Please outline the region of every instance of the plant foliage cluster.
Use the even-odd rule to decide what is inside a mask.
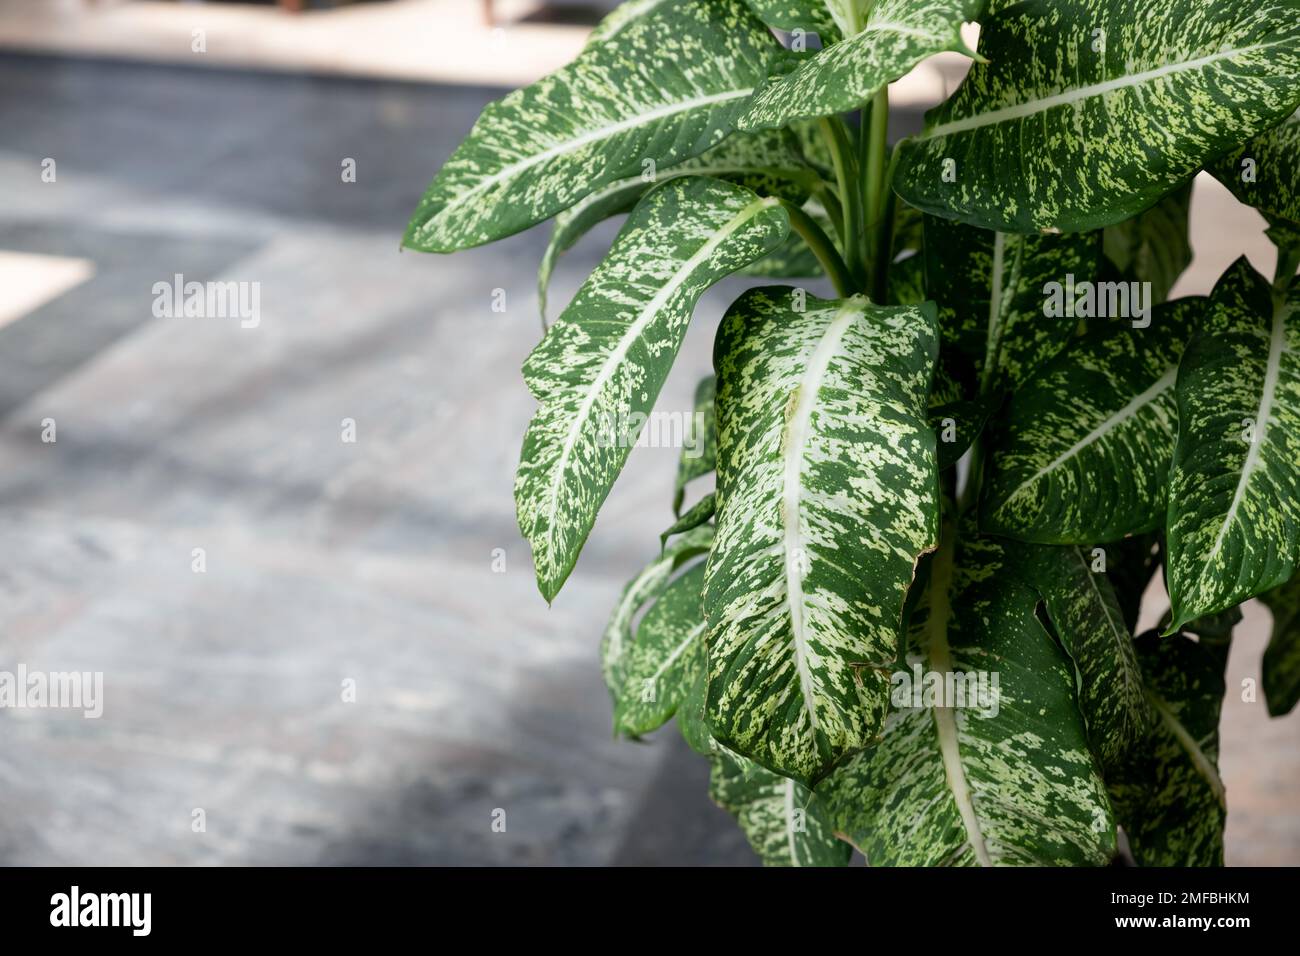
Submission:
[[[617,733],[636,738],[672,720],[713,766],[712,792],[770,864],[844,865],[854,845],[875,865],[1104,864],[1115,855],[1118,825],[1140,865],[1219,865],[1226,796],[1216,768],[1225,661],[1240,603],[1258,595],[1275,613],[1261,686],[1271,714],[1288,713],[1300,695],[1300,127],[1300,0],[630,0],[601,24],[573,64],[489,106],[425,193],[404,236],[407,247],[446,254],[555,220],[539,276],[541,307],[556,260],[598,221],[627,213],[615,243],[526,360],[523,377],[539,405],[524,439],[514,495],[542,594],[551,601],[571,572],[632,443],[605,440],[605,425],[652,411],[702,292],[731,273],[769,278],[733,302],[716,334],[715,371],[696,392],[709,431],[703,457],[683,457],[661,552],[622,592],[601,648]],[[1268,219],[1279,262],[1271,280],[1240,258],[1207,297],[1167,298],[1192,257],[1187,238],[1191,180],[1204,169]],[[888,145],[888,84],[944,50],[973,58],[969,76],[913,137]],[[1135,636],[1140,601],[1154,575],[1162,573],[1172,606],[1162,628]],[[997,677],[993,706],[962,706],[950,692],[971,674]],[[919,708],[893,691],[907,674],[942,694]],[[712,473],[716,489],[683,508],[690,486]],[[962,42],[965,22],[980,24],[978,51]],[[806,291],[808,279],[835,290],[828,300]]]

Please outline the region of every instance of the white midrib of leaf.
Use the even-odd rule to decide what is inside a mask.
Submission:
[[[1223,60],[1246,55],[1293,42],[1289,39],[1222,51],[1195,59],[1124,76],[1046,97],[1015,104],[939,125],[916,136],[917,141],[931,139],[1023,118],[1063,105],[1069,105],[1120,90],[1138,86],[1178,73],[1195,71]]]
[[[812,413],[816,405],[822,381],[833,358],[837,355],[845,333],[855,317],[861,315],[860,304],[851,300],[838,310],[810,357],[797,387],[795,406],[786,423],[782,442],[783,468],[782,516],[784,523],[784,548],[787,606],[797,670],[805,707],[809,715],[811,728],[815,732],[818,726],[804,617],[805,609],[802,580],[806,555],[802,545],[801,512],[803,492],[802,469]]]
[[[547,509],[548,523],[547,530],[548,554],[554,556],[555,515],[558,511],[558,496],[564,474],[583,426],[598,396],[615,369],[623,362],[631,348],[669,299],[697,268],[708,260],[722,242],[765,209],[777,205],[779,200],[769,197],[748,204],[686,260],[647,304],[629,326],[605,360],[596,377],[590,384],[572,423],[554,467]]]
[[[1171,366],[1157,381],[1100,424],[1081,439],[1019,485],[1005,500],[1008,504],[1040,479],[1054,471],[1067,461],[1075,457],[1085,448],[1099,441],[1116,428],[1130,419],[1172,386],[1176,382],[1177,366]]]
[[[589,145],[606,140],[620,133],[698,108],[750,96],[754,90],[750,88],[724,91],[666,104],[640,114],[588,131],[505,167],[460,193],[439,210],[437,217],[441,218],[450,210],[461,206],[479,193],[530,168],[565,154],[575,152]]]
[[[1211,550],[1202,568],[1201,579],[1210,571],[1213,562],[1220,553],[1228,531],[1236,519],[1236,515],[1251,477],[1258,466],[1261,450],[1266,440],[1280,375],[1281,360],[1285,351],[1286,321],[1292,309],[1285,307],[1275,308],[1264,381],[1256,418],[1256,430],[1229,507]]]
[[[992,861],[979,822],[961,758],[954,708],[935,706],[931,710],[949,790],[957,806],[967,839],[980,866],[992,867]],[[943,540],[932,565],[931,589],[932,601],[927,627],[928,649],[931,668],[945,676],[952,668],[947,632],[951,609],[949,594],[952,580],[953,544],[951,529],[945,528]]]
[[[1217,769],[1198,743],[1177,718],[1167,703],[1154,693],[1149,693],[1152,704],[1167,727],[1188,755],[1198,773],[1206,780],[1218,802],[1226,809],[1225,788]]]
[[[707,621],[702,621],[690,630],[687,636],[670,654],[653,673],[650,679],[651,683],[657,683],[670,666],[674,664],[691,644],[695,642],[706,626]]]

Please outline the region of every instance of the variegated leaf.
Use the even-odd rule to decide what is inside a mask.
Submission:
[[[1269,608],[1273,617],[1272,635],[1263,659],[1263,676],[1262,685],[1270,716],[1282,716],[1292,711],[1300,697],[1300,575],[1296,575],[1285,585],[1260,596],[1260,600]]]
[[[750,7],[767,25],[787,33],[793,33],[797,30],[817,34],[823,46],[827,45],[837,39],[840,33],[830,9],[835,0],[828,4],[822,0],[747,0]]]
[[[489,106],[424,194],[408,227],[403,244],[422,251],[448,252],[500,239],[546,219],[606,185],[642,172],[647,160],[664,169],[717,145],[733,128],[734,116],[743,108],[780,46],[741,0],[675,0],[627,23],[614,37],[586,48],[573,63]]]
[[[737,125],[743,129],[775,128],[796,120],[833,115],[858,108],[888,84],[902,77],[925,58],[944,51],[968,52],[959,33],[963,21],[974,19],[984,0],[878,0],[874,3],[846,3],[848,21],[842,25],[845,39],[824,48],[786,74],[772,78],[760,88]]]
[[[740,270],[743,275],[766,278],[807,278],[823,276],[824,272],[820,263],[803,238],[793,231],[784,244],[773,252]],[[829,235],[833,234],[834,228],[823,205],[817,199],[809,199],[803,205],[803,210]]]
[[[1166,478],[1178,427],[1174,391],[1178,359],[1189,332],[1206,306],[1203,299],[1184,299],[1155,308],[1148,328],[1135,328],[1125,320],[1100,320],[1014,395],[1004,418],[992,429],[981,504],[981,529],[1039,543],[1094,545],[1154,529],[1162,523],[1166,497]]]
[[[704,497],[679,518],[667,529],[660,536],[661,546],[666,545],[667,540],[674,535],[681,534],[698,527],[711,520],[716,510],[716,494],[710,493]]]
[[[805,787],[792,779],[780,776],[737,754],[718,747],[712,759],[710,795],[714,802],[734,816],[751,845],[767,866],[846,866],[851,855],[851,848],[835,836],[819,799]]]
[[[623,0],[614,10],[601,20],[588,37],[587,47],[610,41],[621,32],[638,20],[678,0]]]
[[[980,372],[991,363],[997,363],[989,387],[994,391],[1021,386],[1039,367],[1069,344],[1079,320],[1063,299],[1059,307],[1049,314],[1050,297],[1045,294],[1047,283],[1057,283],[1064,291],[1070,283],[1095,280],[1101,262],[1101,234],[1023,236],[990,232],[929,215],[924,220],[926,293],[941,304],[940,317],[947,341],[967,354]]]
[[[1157,718],[1146,741],[1123,767],[1108,771],[1108,784],[1117,816],[1124,829],[1135,861],[1141,866],[1221,866],[1223,862],[1223,830],[1226,813],[1225,790],[1217,768],[1219,739],[1218,728],[1224,685],[1227,646],[1200,644],[1180,635],[1161,639],[1154,631],[1137,640],[1138,657]]]
[[[902,142],[895,184],[903,198],[927,212],[1006,232],[1079,231],[1114,224],[1142,211],[1229,149],[1274,126],[1295,110],[1300,90],[1300,1],[1288,0],[1154,0],[1136,5],[1130,0],[1026,0],[983,20],[980,47],[989,62],[976,64],[953,97],[929,114],[923,133]]]
[[[615,694],[614,720],[615,732],[635,738],[659,728],[673,716],[705,665],[704,620],[701,606],[704,566],[702,560],[672,580],[641,620],[621,662],[622,686]]]
[[[1217,284],[1203,332],[1189,345],[1181,361],[1177,382],[1179,433],[1169,480],[1167,581],[1173,613],[1172,630],[1286,583],[1300,562],[1300,280],[1277,296],[1243,256]]]
[[[1036,617],[1037,594],[1010,570],[1002,546],[988,538],[965,541],[954,569],[951,543],[943,544],[931,563],[927,596],[911,616],[912,639],[906,661],[909,671],[899,674],[900,707],[889,716],[881,743],[856,756],[818,788],[837,828],[876,866],[1100,865],[1109,861],[1115,850],[1115,829],[1106,792],[1075,702],[1075,677],[1070,662]],[[941,694],[916,706],[916,692],[932,684]],[[977,691],[982,674],[986,693]]]
[[[954,401],[929,408],[929,419],[938,441],[938,467],[941,472],[955,465],[980,435],[997,404],[992,398]]]
[[[1164,303],[1177,280],[1190,264],[1193,256],[1188,233],[1192,185],[1191,180],[1148,209],[1131,218],[1104,230],[1104,254],[1119,272],[1118,278],[1150,283],[1152,304]]]
[[[680,515],[687,485],[696,479],[714,471],[716,467],[717,443],[716,412],[715,407],[716,379],[712,374],[700,380],[696,388],[694,402],[694,420],[705,424],[696,446],[684,448],[679,460],[675,483],[673,510],[675,515]]]
[[[607,623],[602,640],[602,672],[606,685],[616,699],[625,684],[627,657],[635,638],[633,626],[638,614],[648,605],[660,597],[671,583],[674,574],[683,564],[709,550],[715,533],[712,526],[704,525],[689,531],[663,548],[660,556],[640,571],[625,587]]]
[[[698,668],[678,708],[677,715],[677,722],[683,738],[695,753],[711,757],[716,749],[706,722],[707,683],[707,666]]]
[[[657,184],[684,175],[710,176],[743,185],[759,193],[801,202],[817,181],[817,174],[805,164],[791,135],[782,131],[766,131],[756,134],[734,134],[703,154],[649,176],[638,170],[637,174],[607,184],[585,196],[575,204],[557,215],[538,272],[539,308],[545,321],[550,280],[559,257],[595,226],[606,219],[630,211],[641,197]],[[785,248],[798,237],[792,237],[780,248]]]
[[[1142,599],[1160,563],[1157,532],[1151,532],[1144,534],[1136,535],[1108,544],[1102,549],[1105,561],[1105,571],[1114,591],[1127,629],[1130,634],[1135,633],[1141,608]]]
[[[1078,675],[1078,696],[1089,739],[1104,769],[1117,765],[1149,732],[1155,715],[1147,698],[1133,640],[1111,584],[1104,572],[1094,571],[1087,555],[1077,546],[1056,547],[1032,546],[1016,548],[1016,558],[1024,576],[1041,594],[1049,618]]]
[[[777,199],[762,198],[742,187],[707,178],[676,178],[646,196],[632,213],[608,255],[524,364],[525,380],[540,404],[525,437],[514,490],[520,527],[532,547],[539,589],[550,602],[572,569],[602,505],[656,399],[682,341],[697,299],[711,284],[779,245],[789,231],[787,215]]]
[[[709,724],[719,742],[809,786],[847,755],[872,743],[887,708],[887,668],[897,652],[902,604],[919,555],[935,544],[938,518],[938,478],[934,437],[926,420],[926,397],[938,343],[933,307],[875,307],[862,298],[828,302],[808,295],[800,312],[791,289],[771,288],[748,291],[723,319],[714,353],[718,376],[718,530],[706,577],[705,607],[709,625]]]
[[[918,305],[926,300],[923,256],[915,254],[890,264],[888,275],[888,305]]]
[[[1258,208],[1263,212],[1295,223],[1300,222],[1300,111],[1289,116],[1280,126],[1262,133],[1212,166],[1210,170],[1240,201]]]

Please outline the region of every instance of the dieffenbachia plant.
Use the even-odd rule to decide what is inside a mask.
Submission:
[[[554,319],[523,367],[538,407],[524,439],[514,496],[543,597],[553,601],[573,569],[638,432],[660,395],[701,294],[729,274],[766,277],[732,303],[717,332],[714,374],[698,385],[695,410],[708,426],[681,461],[657,556],[626,587],[605,630],[601,657],[617,734],[638,739],[675,717],[689,745],[713,762],[712,791],[769,864],[844,865],[856,846],[872,864],[1103,864],[1115,857],[1121,828],[1134,861],[1148,865],[1221,863],[1226,800],[1216,758],[1228,643],[1242,603],[1258,595],[1275,615],[1260,685],[1270,713],[1287,713],[1300,697],[1300,290],[1300,0],[630,0],[600,25],[573,64],[489,106],[423,196],[404,237],[408,248],[451,253],[555,220],[539,274],[541,307],[561,256],[602,220],[627,215],[608,255]],[[1206,297],[1169,298],[1189,259],[1191,180],[1204,170],[1266,216],[1278,255],[1271,279],[1241,258]],[[968,77],[916,134],[889,146],[889,84],[942,51],[970,58]],[[1172,604],[1161,627],[1136,637],[1139,603],[1158,572]]]

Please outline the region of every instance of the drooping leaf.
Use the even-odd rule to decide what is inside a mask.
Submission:
[[[661,534],[661,546],[665,544],[671,536],[684,533],[702,525],[713,517],[716,510],[716,495],[711,493],[705,496]]]
[[[677,720],[680,731],[688,746],[698,754],[711,757],[716,748],[706,722],[707,683],[707,667],[699,667],[678,708]]]
[[[713,147],[732,131],[734,117],[745,104],[780,46],[740,0],[675,0],[633,19],[611,39],[588,47],[569,65],[487,107],[471,132],[425,192],[408,227],[403,244],[425,252],[450,252],[503,238],[551,217],[601,187],[642,172],[647,159],[664,169]]]
[[[873,4],[846,4],[854,9],[854,23],[843,25],[846,38],[807,58],[790,73],[771,78],[755,95],[744,115],[737,121],[740,129],[779,128],[795,120],[827,116],[853,110],[870,100],[877,91],[906,74],[921,61],[941,51],[968,52],[959,33],[963,21],[974,19],[983,0],[878,0]],[[863,24],[858,10],[869,8]]]
[[[1262,685],[1270,716],[1281,716],[1291,712],[1300,698],[1300,574],[1281,587],[1261,595],[1260,599],[1273,614],[1273,631],[1263,659],[1263,676]]]
[[[1167,581],[1173,613],[1172,629],[1286,583],[1300,561],[1300,353],[1300,283],[1293,283],[1288,293],[1275,298],[1268,282],[1256,273],[1243,256],[1217,284],[1202,333],[1189,344],[1181,362],[1177,383],[1179,433],[1169,480]]]
[[[1185,635],[1195,635],[1204,641],[1215,643],[1223,643],[1229,641],[1236,626],[1244,618],[1239,606],[1234,606],[1224,610],[1203,616],[1183,624],[1178,630]],[[1168,628],[1172,619],[1172,611],[1166,611],[1162,617],[1157,629],[1163,632]]]
[[[683,175],[710,176],[743,185],[759,193],[801,202],[817,179],[816,175],[804,162],[791,136],[783,131],[767,131],[757,134],[734,134],[703,154],[649,176],[639,169],[636,174],[610,183],[590,193],[555,217],[553,229],[538,270],[539,308],[545,321],[550,280],[559,257],[595,226],[608,218],[630,211],[641,197],[656,185]]]
[[[1175,190],[1151,207],[1135,216],[1104,230],[1104,250],[1106,258],[1116,267],[1120,278],[1151,283],[1151,304],[1158,304],[1167,300],[1170,290],[1192,261],[1193,255],[1188,234],[1192,184],[1190,179],[1185,185]]]
[[[1158,536],[1155,532],[1131,536],[1106,545],[1103,550],[1106,564],[1105,570],[1116,596],[1126,627],[1130,634],[1135,633],[1141,608],[1142,599],[1159,564]]]
[[[981,372],[988,362],[997,362],[990,387],[994,390],[1017,387],[1030,378],[1038,368],[1068,345],[1080,318],[1064,301],[1066,286],[1093,280],[1098,273],[1101,257],[1101,233],[1029,236],[990,232],[928,215],[924,221],[926,287],[928,296],[940,303],[945,337],[970,357]],[[1055,282],[1062,288],[1062,307],[1049,314],[1045,286]]]
[[[1210,167],[1209,171],[1242,202],[1255,207],[1265,213],[1300,224],[1300,111],[1288,117],[1281,125],[1260,134]]]
[[[614,724],[616,733],[637,737],[655,730],[671,719],[705,665],[704,620],[701,604],[705,565],[701,560],[669,583],[636,628],[634,638],[622,658],[623,685],[615,695]]]
[[[763,199],[742,187],[707,178],[676,178],[646,196],[632,213],[606,259],[586,281],[561,317],[524,363],[524,376],[540,406],[525,437],[514,490],[520,527],[532,547],[539,588],[550,602],[572,569],[597,515],[635,440],[637,429],[618,427],[650,413],[678,350],[697,299],[711,284],[780,244],[788,232],[788,217],[776,198]]]
[[[714,802],[735,816],[752,847],[767,866],[846,866],[852,853],[849,845],[835,837],[820,801],[812,792],[792,779],[780,776],[737,754],[718,747],[712,760],[710,795]]]
[[[719,742],[809,786],[847,755],[868,745],[878,733],[887,705],[887,668],[896,655],[902,604],[919,555],[934,546],[938,531],[938,482],[934,436],[926,421],[926,396],[938,344],[933,307],[875,307],[862,298],[828,302],[808,295],[801,312],[791,289],[771,288],[748,291],[723,319],[715,349],[719,433],[717,537],[708,564],[704,605],[709,623],[709,724]]]
[[[856,756],[818,788],[837,827],[875,866],[1101,865],[1115,853],[1115,828],[1102,780],[1075,702],[1075,676],[1070,662],[1036,617],[1037,593],[1010,570],[1003,547],[990,538],[964,541],[954,569],[950,543],[943,545],[933,561],[927,596],[913,612],[906,675],[915,695],[917,674],[943,693],[917,707],[906,692],[889,718],[880,744]],[[981,675],[985,679],[984,694],[977,692]]]
[[[1078,675],[1078,696],[1089,739],[1104,769],[1117,765],[1150,731],[1155,714],[1147,698],[1132,636],[1106,573],[1095,571],[1082,550],[1075,546],[1056,547],[1017,545],[1016,556],[1025,577],[1042,596],[1048,616]]]
[[[1116,814],[1127,835],[1134,859],[1141,866],[1221,866],[1223,862],[1223,830],[1226,811],[1224,787],[1217,768],[1219,715],[1224,693],[1225,646],[1198,644],[1181,635],[1163,638],[1152,631],[1137,640],[1138,657],[1157,718],[1145,743],[1135,751],[1127,765],[1109,771],[1108,784]]]
[[[715,407],[716,379],[713,374],[702,378],[696,388],[694,400],[694,420],[704,425],[697,446],[683,449],[676,475],[673,508],[675,515],[680,515],[686,487],[690,482],[714,471],[716,467],[717,443],[716,411]]]
[[[1178,359],[1189,331],[1205,308],[1204,299],[1184,299],[1155,308],[1148,328],[1135,328],[1125,320],[1100,320],[1013,396],[1005,416],[990,432],[990,456],[986,467],[980,514],[981,529],[1041,543],[1095,545],[1157,528],[1163,520],[1166,496],[1166,477],[1176,438],[1177,418],[1174,390]]]
[[[602,641],[602,672],[606,685],[616,698],[625,684],[627,655],[634,641],[634,623],[641,610],[661,596],[672,580],[675,571],[688,561],[708,551],[713,539],[713,526],[704,525],[691,530],[664,547],[659,557],[646,566],[624,588],[606,626]]]
[[[980,399],[959,400],[931,407],[928,414],[931,426],[938,438],[938,467],[941,472],[955,465],[981,434],[986,423],[996,407],[996,402],[991,396]]]
[[[1010,232],[1079,231],[1115,224],[1143,210],[1241,141],[1272,128],[1295,110],[1300,94],[1300,4],[1295,0],[1156,0],[1136,5],[1129,0],[1026,0],[983,19],[980,47],[989,62],[976,64],[954,96],[927,116],[924,132],[901,143],[895,186],[907,201],[925,211],[991,229]]]

